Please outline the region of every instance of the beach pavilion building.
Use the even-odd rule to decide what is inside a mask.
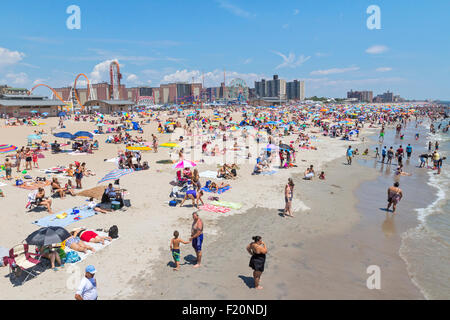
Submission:
[[[84,105],[89,113],[94,111],[105,114],[110,114],[114,112],[127,111],[136,104],[132,101],[128,100],[88,100]]]
[[[33,113],[41,113],[39,114],[47,113],[48,116],[57,116],[58,112],[64,105],[61,101],[51,100],[46,97],[42,96],[30,95],[16,95],[4,94],[0,96],[0,114],[7,115],[10,117],[20,118],[21,117],[28,117],[33,115]]]

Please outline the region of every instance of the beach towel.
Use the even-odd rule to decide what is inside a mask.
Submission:
[[[226,207],[222,207],[209,204],[207,204],[200,206],[199,209],[202,210],[209,212],[220,213],[225,213],[230,211],[231,209]]]
[[[0,187],[6,186],[8,185],[2,182],[0,182]]]
[[[266,175],[272,175],[278,172],[279,171],[273,170],[271,171],[264,171],[259,174]]]
[[[70,209],[50,215],[33,222],[33,223],[42,227],[55,226],[64,227],[80,220],[88,218],[97,214],[97,212],[92,209],[89,209],[86,205],[78,208],[80,212],[76,214],[71,215],[72,209]],[[66,218],[60,219],[56,217],[60,215],[66,216]],[[63,214],[67,212],[67,216]]]
[[[243,205],[239,203],[235,203],[226,201],[214,201],[210,203],[216,206],[225,207],[233,209],[240,209],[242,206]]]
[[[18,185],[17,187],[28,190],[36,190],[40,187],[44,188],[45,187],[50,185],[51,183],[51,182],[47,180],[48,181],[30,182],[25,181],[22,185]]]
[[[218,195],[219,194],[221,194],[230,189],[231,189],[231,186],[228,186],[220,188],[217,190]],[[213,190],[206,187],[204,187],[200,189],[206,192],[214,193],[217,192]]]
[[[85,253],[76,251],[80,258],[81,259],[73,264],[76,264],[84,260],[89,256],[103,249],[108,246],[112,243],[120,238],[120,237],[117,238],[110,241],[106,239],[103,246],[101,243],[90,243],[92,242],[86,243],[90,246],[92,247],[97,251],[93,252],[91,250],[87,250],[87,252]],[[104,237],[108,236],[108,234],[104,232],[100,231],[95,231],[99,236],[103,236]],[[70,252],[75,251],[71,249],[67,247],[66,246],[64,252],[65,250],[66,255]]]
[[[200,173],[199,174],[200,177],[212,179],[222,180],[222,178],[217,178],[217,172],[208,170],[209,171],[204,171]]]

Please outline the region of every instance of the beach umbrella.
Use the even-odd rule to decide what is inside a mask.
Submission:
[[[39,247],[50,245],[62,242],[69,238],[71,236],[69,232],[65,229],[61,227],[52,226],[48,227],[44,227],[30,234],[25,240],[29,245],[35,245]]]
[[[68,139],[72,139],[73,137],[73,135],[71,133],[67,132],[58,132],[60,133],[55,133],[54,136],[60,138]]]
[[[37,113],[39,111],[33,110],[29,111],[32,113]]]
[[[278,150],[279,148],[279,147],[273,144],[269,144],[266,146],[266,150],[272,151],[274,150]]]
[[[190,168],[195,166],[197,165],[193,162],[189,160],[183,160],[173,165],[173,169],[179,169]]]
[[[114,170],[105,175],[98,183],[101,183],[110,180],[116,180],[125,175],[127,175],[132,173],[135,171],[132,169],[118,169]]]
[[[18,148],[16,146],[8,144],[9,145],[3,144],[5,145],[0,145],[0,153],[5,153],[17,150]]]
[[[66,116],[66,112],[64,112],[62,111],[58,113],[57,116],[60,117]]]
[[[169,143],[164,143],[160,144],[160,147],[164,147],[173,148],[180,147],[177,143],[167,142]]]
[[[76,136],[74,140],[92,140],[93,138],[86,136],[78,136],[77,138]]]
[[[48,115],[48,112],[43,112],[42,115]]]
[[[93,138],[93,134],[89,132],[85,131],[79,131],[74,134],[73,135],[74,138],[80,136],[86,136],[92,138]]]
[[[280,144],[279,147],[281,150],[293,151],[293,150],[289,145],[285,144]]]

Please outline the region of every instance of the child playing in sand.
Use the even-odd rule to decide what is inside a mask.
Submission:
[[[170,249],[172,253],[172,256],[175,262],[176,266],[173,270],[176,271],[180,270],[179,269],[180,263],[179,265],[180,259],[180,243],[187,244],[190,242],[186,241],[185,241],[179,238],[179,232],[175,230],[173,234],[174,238],[171,239],[170,245]]]
[[[319,174],[319,179],[324,180],[325,180],[325,175],[324,171],[321,171],[320,176]]]

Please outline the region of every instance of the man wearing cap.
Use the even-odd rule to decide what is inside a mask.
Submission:
[[[85,276],[81,281],[77,291],[75,295],[75,299],[78,300],[97,300],[98,295],[97,294],[97,285],[96,280],[94,277],[96,270],[94,266],[90,265],[86,267],[85,272]]]

